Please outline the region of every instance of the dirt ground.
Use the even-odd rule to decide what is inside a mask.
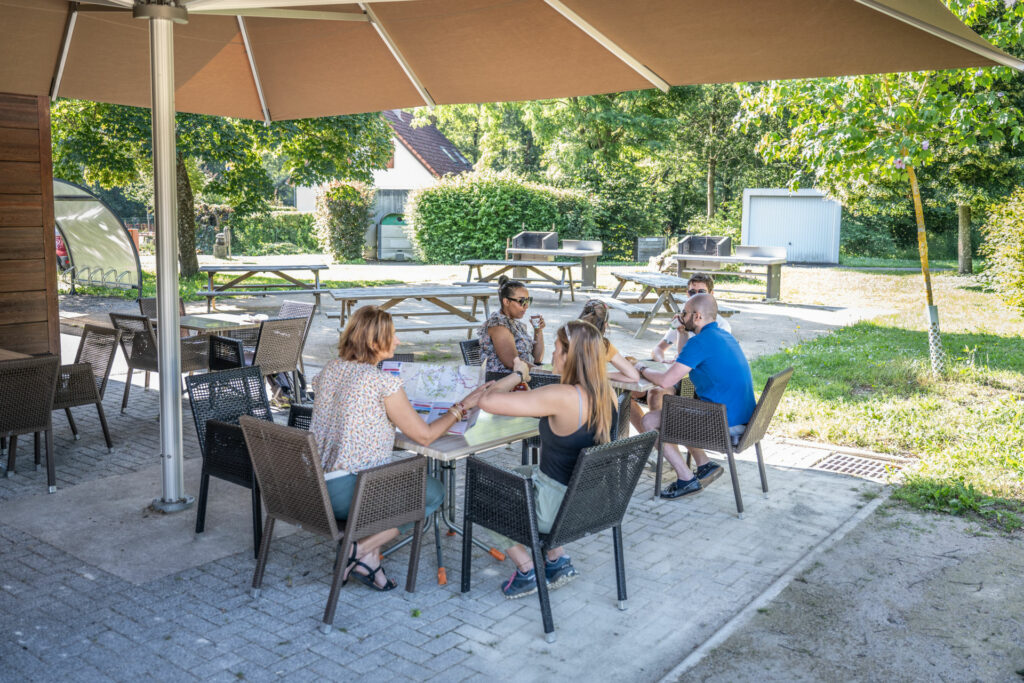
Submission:
[[[1024,681],[1024,533],[1003,534],[960,518],[921,513],[889,502],[829,550],[771,602],[693,668],[683,673],[679,681]]]

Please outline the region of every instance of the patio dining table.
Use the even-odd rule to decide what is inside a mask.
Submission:
[[[539,435],[537,418],[500,416],[481,412],[475,424],[462,435],[446,434],[427,446],[419,444],[400,432],[396,432],[395,447],[423,455],[431,459],[431,469],[444,485],[446,491],[444,504],[434,517],[435,540],[438,568],[438,582],[443,586],[446,582],[446,573],[440,542],[440,522],[444,523],[450,533],[462,534],[462,529],[456,522],[456,466],[458,461],[473,455]],[[504,554],[497,549],[486,545],[474,538],[473,543],[500,561],[504,560]]]
[[[190,331],[200,333],[210,333],[215,334],[223,331],[259,328],[262,321],[251,316],[223,313],[207,313],[186,315],[180,317],[180,326],[183,331]]]

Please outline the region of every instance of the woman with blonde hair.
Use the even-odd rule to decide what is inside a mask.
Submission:
[[[316,439],[334,514],[340,521],[347,518],[359,471],[387,463],[391,457],[397,428],[417,443],[428,445],[441,436],[475,406],[485,387],[481,386],[453,406],[447,413],[429,425],[416,413],[398,378],[377,368],[377,363],[394,355],[398,342],[391,314],[375,306],[363,306],[351,316],[338,344],[338,358],[331,360],[313,380],[316,398],[310,429]],[[363,584],[380,591],[392,590],[397,584],[386,575],[381,565],[380,548],[398,535],[399,529],[391,528],[353,543],[344,581],[353,576]],[[425,515],[431,514],[443,502],[444,488],[436,479],[428,478]]]
[[[522,473],[531,477],[539,531],[549,533],[581,451],[596,444],[608,443],[615,418],[615,398],[607,377],[604,340],[599,330],[590,323],[578,320],[566,323],[557,332],[553,357],[554,371],[560,375],[560,383],[545,386],[526,392],[511,392],[518,383],[529,381],[529,366],[519,358],[515,360],[513,373],[490,385],[478,401],[482,410],[499,415],[540,418],[539,429],[542,446],[541,465],[516,468]],[[528,549],[503,538],[508,557],[516,564],[516,571],[501,589],[506,598],[513,599],[534,593],[537,589],[537,575]],[[562,586],[578,574],[560,546],[548,552],[544,569],[545,578],[551,589]]]
[[[640,375],[631,362],[621,355],[617,348],[604,336],[604,341],[606,349],[606,359],[617,371],[608,375],[609,379],[625,382],[636,382],[640,380]],[[606,335],[609,315],[608,306],[602,301],[595,299],[590,299],[583,307],[579,320],[583,320],[591,323],[601,332],[602,336]]]

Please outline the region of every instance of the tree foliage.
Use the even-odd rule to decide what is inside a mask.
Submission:
[[[372,217],[375,190],[369,185],[359,182],[336,182],[329,183],[317,196],[314,224],[317,240],[321,250],[331,254],[336,261],[356,260],[361,258],[365,241],[365,234]]]
[[[187,177],[188,187],[179,182],[179,204],[192,205],[188,197],[193,191],[203,200],[230,205],[239,216],[266,212],[274,195],[274,183],[263,157],[269,153],[281,158],[281,167],[294,184],[317,184],[334,179],[371,181],[373,169],[383,168],[392,153],[390,128],[377,114],[370,114],[277,122],[268,125],[255,121],[179,113],[176,117],[176,137],[179,156],[179,178]],[[100,187],[131,187],[151,205],[151,126],[149,109],[74,100],[57,100],[51,107],[55,176]],[[194,250],[187,254],[186,245],[194,242],[195,209],[179,211],[180,258],[183,276],[195,269]]]

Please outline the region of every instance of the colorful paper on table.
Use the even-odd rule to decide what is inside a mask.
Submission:
[[[482,366],[455,365],[390,361],[384,361],[381,366],[382,370],[400,378],[406,393],[416,411],[428,424],[444,415],[451,406],[484,382],[486,369]],[[474,425],[479,413],[479,409],[472,409],[462,420],[449,429],[448,433],[461,435]]]

